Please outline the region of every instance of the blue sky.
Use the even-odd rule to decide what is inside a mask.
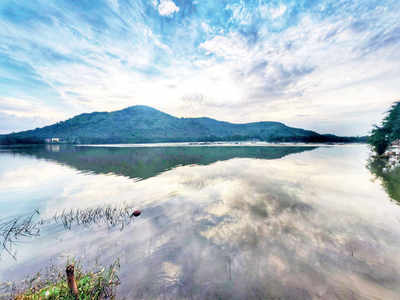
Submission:
[[[149,105],[179,117],[207,116],[237,123],[267,120],[280,121],[292,126],[345,135],[367,134],[373,123],[379,122],[391,103],[400,98],[400,1],[396,0],[287,0],[283,1],[163,0],[54,0],[0,1],[0,134],[43,126],[85,112],[115,110],[138,104]]]

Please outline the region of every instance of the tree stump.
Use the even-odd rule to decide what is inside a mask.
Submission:
[[[78,296],[78,289],[74,274],[74,265],[68,265],[66,269],[67,278],[68,286],[71,292],[75,297],[77,300]]]

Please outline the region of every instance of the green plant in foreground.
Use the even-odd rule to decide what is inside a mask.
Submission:
[[[117,272],[120,266],[119,264],[119,260],[117,260],[107,268],[103,268],[99,271],[95,272],[84,273],[79,263],[75,265],[75,279],[77,283],[79,293],[77,298],[71,292],[68,286],[66,276],[64,272],[59,274],[55,279],[43,282],[39,282],[27,290],[21,293],[14,298],[16,300],[37,300],[48,299],[53,300],[66,299],[64,300],[72,299],[86,300],[93,299],[115,299],[115,291],[116,287],[119,283]]]

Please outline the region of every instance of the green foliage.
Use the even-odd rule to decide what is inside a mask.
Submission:
[[[77,299],[82,300],[111,299],[115,299],[115,288],[119,283],[117,272],[119,268],[119,261],[117,260],[107,268],[103,268],[97,272],[84,273],[80,265],[75,263],[75,277],[79,291],[79,295]],[[18,300],[37,300],[41,299],[58,300],[75,300],[75,298],[70,291],[67,282],[65,272],[58,272],[58,275],[54,278],[50,280],[36,282],[36,277],[30,280],[36,284],[14,298]],[[40,278],[38,273],[37,278]]]
[[[394,168],[396,169],[387,170],[387,160],[378,157],[374,157],[370,159],[368,164],[368,168],[375,176],[381,180],[382,185],[391,199],[398,201],[400,204],[400,167]]]
[[[391,107],[388,112],[386,116],[383,120],[381,126],[375,126],[371,133],[368,143],[372,146],[376,153],[380,155],[384,153],[390,144],[394,141],[400,139],[400,102],[395,102]]]
[[[374,150],[378,155],[382,155],[386,150],[390,143],[386,129],[382,127],[375,126],[375,127],[372,131],[371,135],[368,141],[372,146]]]

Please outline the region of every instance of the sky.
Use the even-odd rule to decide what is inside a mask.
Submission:
[[[291,126],[342,135],[363,135],[368,133],[374,124],[379,123],[391,104],[400,99],[400,1],[396,0],[228,0],[32,0],[1,0],[0,5],[0,134],[42,127],[81,113],[118,110],[133,105],[147,105],[178,117],[207,117],[238,123],[261,121],[279,121]]]

